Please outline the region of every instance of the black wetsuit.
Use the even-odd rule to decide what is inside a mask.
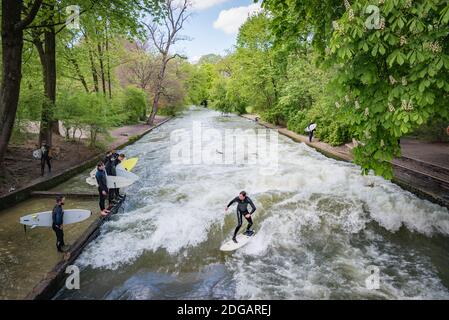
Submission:
[[[96,175],[95,175],[98,186],[99,196],[99,205],[102,212],[105,208],[105,204],[106,196],[102,194],[104,190],[108,195],[108,190],[106,177],[106,173],[102,170],[97,170],[97,171]]]
[[[256,208],[254,204],[250,198],[246,196],[244,200],[240,200],[239,196],[235,198],[227,205],[228,209],[232,204],[237,203],[237,216],[238,224],[235,230],[233,238],[234,240],[242,224],[242,217],[248,215],[248,214],[252,215],[255,212]],[[251,216],[248,218],[244,217],[248,222],[247,230],[248,232],[253,224],[253,222]],[[247,207],[250,205],[252,210],[249,212]]]
[[[118,161],[118,155],[116,154],[114,154],[109,157],[109,162],[108,160],[106,164],[105,162],[105,169],[108,176],[115,176],[117,175],[116,170],[117,162],[120,163],[119,159]],[[109,196],[108,200],[110,204],[112,204],[111,203],[118,192],[117,189],[112,189],[110,190],[109,191]]]
[[[116,176],[116,168],[120,163],[121,165],[121,159],[120,161],[117,157],[114,162],[114,171]],[[120,191],[119,193],[120,189],[118,188],[116,188],[115,191],[115,195],[116,197],[120,197]]]
[[[57,240],[56,245],[58,251],[61,252],[65,244],[64,241],[64,236],[63,229],[62,231],[61,227],[63,224],[63,218],[64,212],[61,205],[56,205],[53,210],[52,213],[52,228],[54,231],[56,235]]]
[[[313,138],[315,129],[314,130],[310,130],[308,133],[309,138],[309,142],[312,143]],[[313,124],[312,122],[310,125],[309,123],[309,127]]]
[[[47,163],[49,173],[51,173],[51,157],[49,154],[49,150],[48,148],[44,148],[41,158],[41,175],[44,176],[45,166]]]

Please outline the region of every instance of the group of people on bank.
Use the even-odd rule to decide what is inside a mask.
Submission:
[[[123,197],[120,193],[118,188],[114,189],[109,189],[107,183],[107,176],[117,176],[116,168],[125,158],[125,154],[119,154],[114,150],[107,152],[107,153],[103,161],[100,161],[97,165],[97,171],[95,175],[96,180],[98,185],[99,199],[99,204],[102,215],[106,215],[111,212],[105,207],[106,198],[108,198],[109,206],[108,208],[110,208],[115,204]]]
[[[106,215],[110,213],[105,204],[107,197],[109,204],[109,208],[119,201],[123,196],[120,194],[119,189],[109,189],[107,183],[107,176],[117,176],[116,168],[125,158],[125,154],[119,154],[114,150],[108,152],[103,160],[97,164],[97,170],[95,177],[98,185],[99,199],[99,204],[102,215]],[[56,247],[59,252],[64,252],[68,249],[64,241],[64,213],[63,206],[66,198],[62,195],[57,197],[55,206],[52,211],[52,228],[56,235]],[[48,164],[50,171],[52,166]],[[45,155],[44,151],[41,155]],[[45,161],[43,167],[46,163]]]

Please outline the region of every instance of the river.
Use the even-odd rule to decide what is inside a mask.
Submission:
[[[61,289],[55,299],[449,299],[449,210],[424,200],[379,177],[361,175],[358,166],[327,158],[311,148],[282,136],[278,138],[278,168],[275,174],[262,174],[259,165],[219,165],[174,163],[170,158],[173,142],[170,137],[174,130],[194,131],[192,124],[200,122],[203,128],[215,128],[223,132],[233,129],[255,129],[260,127],[255,123],[236,116],[223,116],[214,111],[194,108],[165,124],[124,150],[128,157],[138,156],[141,160],[133,171],[142,178],[127,190],[128,198],[123,210],[102,227],[101,235],[87,247],[76,263],[80,268],[81,290]],[[257,206],[254,216],[256,235],[248,245],[231,254],[218,251],[220,245],[230,237],[236,225],[235,209],[224,212],[225,205],[242,190],[246,190]],[[366,279],[374,275],[378,277],[378,289],[367,286]]]

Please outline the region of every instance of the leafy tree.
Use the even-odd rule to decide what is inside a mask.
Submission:
[[[334,110],[328,110],[336,117],[349,124],[352,135],[361,142],[354,152],[356,163],[361,164],[364,174],[373,169],[375,173],[388,178],[392,177],[391,159],[400,155],[399,139],[403,136],[411,133],[424,124],[435,119],[449,119],[448,106],[449,30],[449,3],[445,1],[380,0],[375,2],[362,0],[352,1],[303,1],[263,0],[263,7],[271,12],[272,20],[271,27],[276,38],[275,43],[284,43],[289,50],[294,50],[301,44],[310,42],[315,50],[323,59],[322,67],[328,67],[334,69],[332,86],[329,92],[335,93]],[[377,8],[380,16],[376,16]]]
[[[355,151],[356,162],[360,164],[365,172],[372,168],[377,174],[392,178],[391,160],[400,154],[399,139],[430,120],[437,118],[449,119],[449,78],[448,74],[449,66],[449,3],[445,1],[426,1],[386,0],[379,3],[381,17],[379,23],[371,28],[364,13],[370,3],[366,1],[357,1],[351,5],[347,3],[347,10],[334,24],[334,32],[329,44],[329,60],[336,65],[345,65],[338,70],[335,80],[343,113],[350,119],[355,137],[363,143]]]

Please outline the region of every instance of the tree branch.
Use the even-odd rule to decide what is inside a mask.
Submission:
[[[35,0],[32,6],[30,11],[26,17],[18,23],[15,26],[15,30],[19,31],[22,30],[30,24],[32,23],[38,12],[41,7],[43,0]]]

